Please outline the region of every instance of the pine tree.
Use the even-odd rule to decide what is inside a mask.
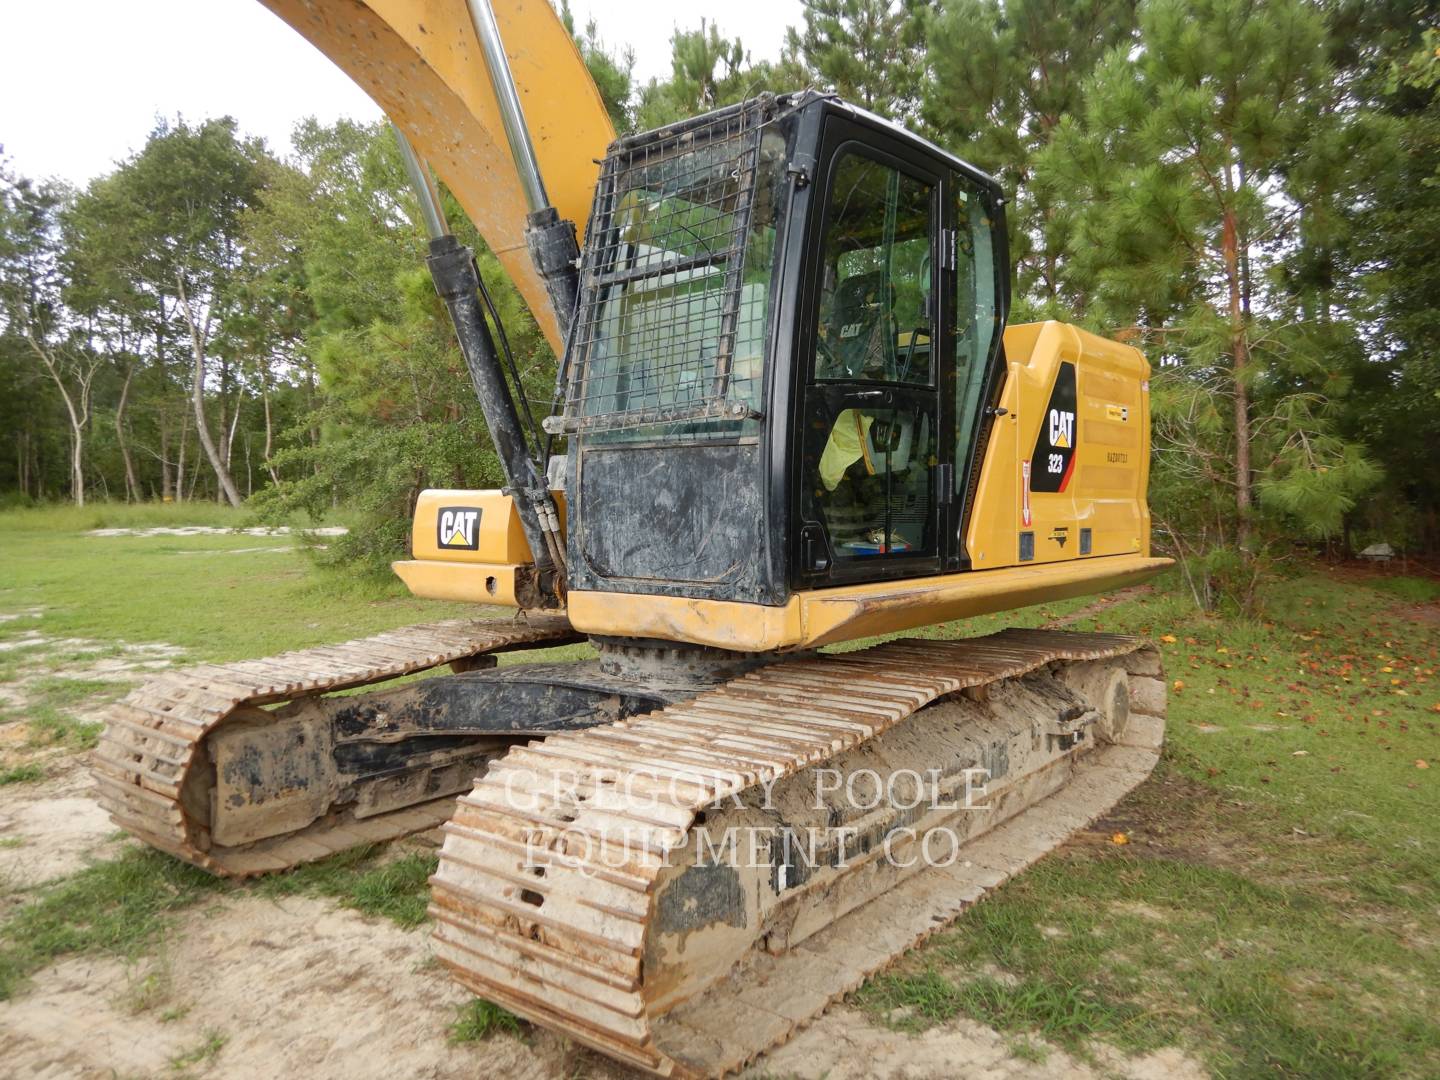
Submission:
[[[666,81],[653,80],[641,90],[636,111],[637,127],[646,130],[673,123],[746,99],[762,92],[783,92],[802,88],[808,80],[791,56],[784,56],[779,63],[751,62],[750,54],[740,39],[723,37],[715,24],[703,20],[698,30],[676,31],[672,36],[672,76]]]
[[[879,114],[901,120],[911,117],[917,110],[921,77],[924,69],[924,23],[928,0],[805,0],[805,24],[803,30],[790,29],[787,33],[787,54],[804,63],[817,77],[822,87]]]
[[[1158,358],[1173,365],[1154,381],[1157,447],[1156,503],[1179,542],[1233,552],[1242,602],[1251,593],[1261,540],[1255,525],[1263,509],[1282,532],[1332,533],[1377,471],[1357,446],[1336,435],[1332,400],[1347,390],[1345,375],[1331,364],[1320,318],[1287,309],[1291,296],[1278,284],[1289,255],[1305,242],[1301,210],[1315,193],[1299,181],[1298,163],[1323,140],[1344,144],[1348,118],[1328,106],[1342,90],[1326,57],[1326,26],[1315,6],[1296,0],[1153,0],[1141,10],[1141,54],[1115,49],[1101,63],[1087,87],[1083,120],[1064,120],[1039,160],[1044,184],[1075,218],[1069,268],[1077,297],[1098,326],[1142,334]]]
[[[1081,112],[1085,82],[1106,50],[1134,39],[1136,0],[945,0],[928,16],[926,26],[928,73],[923,86],[922,116],[927,129],[942,145],[1000,178],[1011,197],[1008,218],[1012,261],[1015,265],[1015,303],[1023,316],[1037,312],[1065,315],[1061,291],[1069,222],[1055,199],[1031,183],[1035,155],[1048,144],[1063,118]]]
[[[1369,325],[1379,332],[1346,411],[1347,428],[1376,447],[1390,465],[1388,483],[1364,509],[1371,537],[1430,551],[1440,550],[1440,471],[1435,465],[1440,436],[1440,263],[1435,240],[1440,236],[1440,14],[1431,9],[1428,26],[1412,9],[1399,12],[1382,37],[1392,48],[1360,57],[1363,78],[1358,88],[1394,126],[1392,142],[1357,163],[1374,177],[1372,197],[1354,202],[1349,213],[1352,241],[1349,265],[1372,270],[1361,282]]]
[[[635,59],[633,49],[628,48],[613,53],[601,40],[597,22],[593,18],[587,22],[583,34],[576,32],[574,18],[568,0],[562,0],[559,13],[563,24],[574,39],[577,48],[599,93],[617,133],[629,132],[632,124],[631,99],[634,88],[633,71]]]

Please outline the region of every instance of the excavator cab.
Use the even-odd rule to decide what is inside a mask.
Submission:
[[[796,590],[930,575],[963,568],[967,483],[1003,367],[1001,337],[1007,297],[1002,200],[995,181],[927,142],[830,96],[808,92],[786,97],[766,96],[674,126],[617,141],[603,163],[584,253],[579,306],[566,354],[564,406],[546,427],[568,437],[569,583],[572,592],[660,594],[767,605],[785,604]]]

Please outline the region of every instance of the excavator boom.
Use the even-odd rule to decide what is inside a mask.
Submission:
[[[527,251],[525,225],[530,210],[524,180],[516,166],[472,13],[460,0],[260,0],[348,74],[378,104],[454,194],[521,293],[556,353],[563,351],[565,328],[550,304],[544,284]],[[602,158],[615,135],[608,113],[570,35],[547,0],[491,0],[547,193],[559,217],[585,227]]]

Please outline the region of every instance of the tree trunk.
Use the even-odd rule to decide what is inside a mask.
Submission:
[[[1232,356],[1233,401],[1235,433],[1235,473],[1238,547],[1246,549],[1250,535],[1250,519],[1253,503],[1248,387],[1246,382],[1249,357],[1247,328],[1242,300],[1242,287],[1235,214],[1232,207],[1226,207],[1224,214],[1222,244],[1229,299],[1230,340]]]
[[[233,449],[235,437],[241,412],[240,402],[238,398],[229,425],[224,434],[224,449],[223,458],[226,470],[232,473]],[[219,500],[219,493],[217,493],[217,503]],[[247,499],[249,494],[247,490]]]
[[[127,367],[115,414],[115,428],[118,446],[121,453],[125,471],[126,502],[139,502],[141,497],[131,453],[125,434],[124,418],[128,400],[128,395],[136,364],[132,361]]]
[[[321,440],[321,431],[318,423],[314,421],[316,403],[316,374],[314,364],[308,357],[305,366],[306,385],[307,389],[306,402],[307,414],[313,419],[309,429],[309,436],[312,447],[319,447]],[[319,477],[321,470],[319,456],[315,455],[312,467],[315,475]]]
[[[185,288],[183,275],[177,274],[178,293],[190,331],[193,361],[191,398],[199,441],[214,472],[221,491],[232,507],[238,508],[242,502],[228,469],[218,451],[207,424],[204,407],[204,384],[206,347],[213,310],[207,311],[203,328],[199,323]]]
[[[280,479],[272,462],[273,442],[273,425],[270,401],[268,378],[262,383],[262,398],[264,413],[265,435],[263,458],[265,466],[273,483],[278,484]]]
[[[83,464],[84,431],[89,419],[91,385],[98,362],[93,360],[87,366],[75,361],[71,372],[78,384],[73,396],[65,380],[61,358],[51,349],[43,345],[27,329],[26,338],[33,351],[42,362],[61,395],[70,425],[71,445],[71,458],[70,465],[72,498],[76,506],[85,506],[85,488]]]
[[[72,431],[71,440],[71,475],[72,495],[74,503],[77,507],[83,507],[85,503],[85,488],[83,462],[83,436],[81,430],[77,429]]]
[[[169,426],[166,417],[166,410],[162,407],[159,411],[160,460],[161,464],[161,502],[167,497],[172,497],[172,468],[169,450]]]
[[[185,497],[184,486],[186,449],[188,432],[189,410],[182,407],[181,414],[182,425],[180,433],[176,472],[175,477],[174,501],[178,503],[183,502]]]

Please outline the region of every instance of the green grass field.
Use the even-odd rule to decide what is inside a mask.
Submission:
[[[1073,628],[1141,633],[1161,642],[1172,688],[1167,749],[1155,776],[1094,830],[1040,863],[863,988],[854,999],[877,1023],[914,1032],[963,1014],[1012,1033],[1016,1056],[1034,1060],[1055,1044],[1085,1057],[1098,1040],[1130,1052],[1177,1044],[1221,1076],[1440,1076],[1440,776],[1440,590],[1431,578],[1330,571],[1317,566],[1268,587],[1262,620],[1239,621],[1201,615],[1167,582],[1104,607],[1081,599],[933,629],[948,637],[1078,616]],[[94,737],[81,716],[125,687],[98,674],[68,681],[42,669],[85,664],[145,644],[176,646],[191,661],[252,657],[476,610],[413,600],[399,585],[315,570],[293,536],[88,536],[91,528],[250,524],[213,506],[0,513],[0,618],[0,682],[23,690],[23,705],[0,703],[0,722],[26,721],[28,741],[0,745],[0,792],[22,790]],[[0,998],[23,991],[25,977],[56,956],[85,951],[144,953],[181,908],[215,892],[210,880],[152,852],[133,852],[0,902]],[[423,921],[428,854],[365,851],[244,888],[270,897],[305,892],[412,926]],[[455,1026],[457,1041],[509,1028],[509,1021],[477,1006]]]
[[[1263,622],[1240,622],[1200,616],[1178,593],[1160,592],[1112,606],[1075,628],[1142,633],[1162,641],[1171,691],[1166,753],[1156,774],[1089,835],[1045,860],[861,991],[856,1000],[881,1022],[915,1031],[959,1014],[1082,1052],[1093,1038],[1135,1051],[1179,1043],[1222,1076],[1440,1076],[1440,792],[1432,766],[1440,755],[1440,610],[1429,580],[1340,576],[1318,569],[1269,588]]]

